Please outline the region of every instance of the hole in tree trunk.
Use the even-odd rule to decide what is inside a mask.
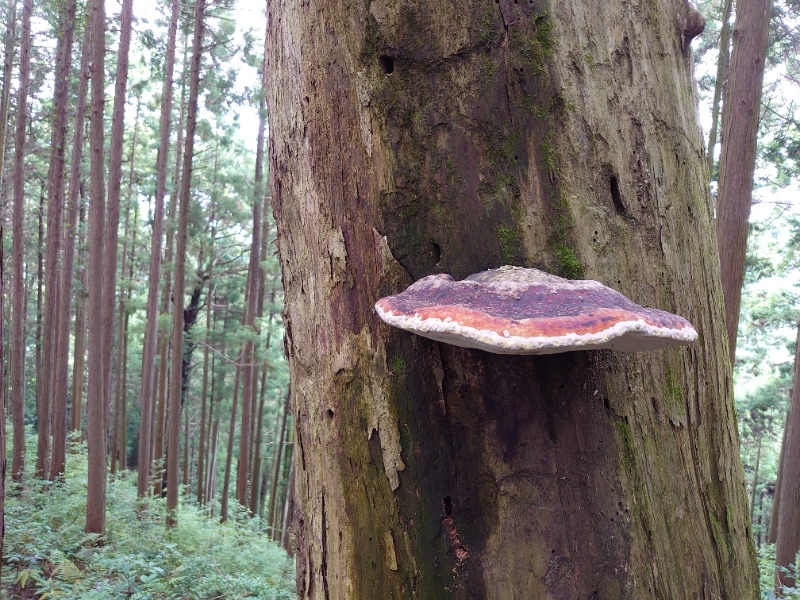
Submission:
[[[394,57],[386,55],[382,55],[379,59],[382,68],[387,75],[393,73],[394,69]]]

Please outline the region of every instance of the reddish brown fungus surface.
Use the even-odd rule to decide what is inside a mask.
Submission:
[[[432,275],[419,280],[402,293],[379,300],[376,309],[381,318],[391,325],[443,342],[500,353],[517,354],[541,354],[600,348],[608,348],[624,351],[641,351],[688,344],[696,339],[697,333],[685,318],[657,309],[642,307],[611,288],[592,280],[567,280],[533,269],[502,267],[455,281],[448,275]]]

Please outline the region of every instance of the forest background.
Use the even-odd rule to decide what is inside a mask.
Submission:
[[[9,1],[2,9],[5,66],[0,111],[2,166],[3,397],[9,409],[9,465],[4,582],[9,589],[82,589],[88,598],[101,584],[90,578],[84,537],[68,541],[51,533],[65,525],[120,541],[120,551],[135,552],[141,541],[128,533],[140,525],[153,535],[159,520],[199,534],[220,519],[253,549],[262,537],[277,540],[291,553],[292,425],[281,321],[282,292],[264,161],[267,126],[261,76],[264,57],[264,4],[231,0],[183,5],[137,1],[128,20],[124,17],[131,4],[108,3],[103,55],[85,34],[94,3]],[[759,131],[756,179],[735,368],[735,386],[742,458],[751,499],[752,533],[764,567],[764,595],[771,594],[773,508],[797,346],[800,291],[800,202],[798,198],[798,3],[778,0],[773,5]],[[171,586],[187,586],[188,556],[204,543],[179,548],[176,538],[159,538],[152,556],[142,556],[133,573],[110,560],[107,584],[154,596]],[[720,57],[727,73],[721,23],[733,24],[735,9],[731,2],[698,2],[708,24],[694,47],[704,129],[711,131]],[[99,251],[89,243],[90,189],[108,189],[107,219],[115,197],[119,203],[118,239],[107,238]],[[84,114],[80,104],[81,75],[94,56],[103,56],[105,119],[90,119],[93,99]],[[83,441],[92,409],[98,411],[108,455],[110,488],[93,476]],[[276,583],[264,596],[285,591],[289,560],[267,545],[247,576]],[[113,293],[94,292],[87,273],[115,253],[114,274],[100,277]],[[22,235],[20,289],[24,310],[15,314],[15,233]],[[92,362],[110,370],[104,394],[88,389]],[[98,504],[141,516],[136,527],[97,511]],[[174,75],[169,77],[169,29],[177,5]],[[29,72],[24,73],[25,11],[30,11]],[[173,81],[174,103],[167,107],[168,126],[164,128],[165,81]],[[179,312],[168,298],[179,279],[185,287]],[[201,584],[235,591],[228,574]],[[64,51],[71,9],[75,18],[72,49]],[[21,227],[14,233],[16,198],[22,197]],[[129,62],[121,60],[126,32],[131,36]],[[69,451],[66,466],[58,462],[61,443]],[[109,165],[92,163],[101,147]],[[54,426],[64,413],[70,434]],[[712,190],[716,190],[717,164],[711,161]],[[145,396],[156,400],[145,413],[141,408]],[[156,233],[160,213],[165,219],[164,235]],[[143,436],[150,438],[141,470]],[[13,359],[13,349],[24,349],[22,362]],[[149,310],[154,280],[157,308]],[[73,155],[77,131],[86,132]],[[13,437],[22,422],[27,436]],[[166,490],[175,490],[175,498],[160,499]],[[161,264],[154,268],[154,240]],[[125,114],[112,119],[112,104]],[[42,519],[39,534],[29,520]],[[113,307],[103,307],[103,298],[114,298]],[[148,335],[156,351],[148,355]],[[64,477],[62,487],[47,483]],[[71,239],[75,258],[67,257]]]

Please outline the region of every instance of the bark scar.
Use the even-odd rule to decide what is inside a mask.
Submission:
[[[322,578],[324,596],[326,600],[329,600],[329,591],[327,571],[327,521],[326,512],[325,497],[323,493],[322,497],[321,510],[322,521],[321,536],[322,537],[321,541],[322,549],[320,571]]]

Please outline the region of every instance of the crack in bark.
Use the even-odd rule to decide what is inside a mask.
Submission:
[[[327,556],[328,552],[327,545],[327,520],[324,493],[322,499],[321,513],[322,517],[322,529],[321,533],[322,553],[321,558],[320,573],[322,577],[324,596],[326,600],[329,600],[329,591],[327,569]]]
[[[507,57],[508,55],[509,33],[509,25],[501,8],[501,16],[505,32],[505,37],[501,46],[502,52],[503,75],[504,83],[504,87],[506,95],[506,106],[508,113],[509,121],[513,126],[513,118],[511,104],[511,93],[509,89],[509,78]]]

